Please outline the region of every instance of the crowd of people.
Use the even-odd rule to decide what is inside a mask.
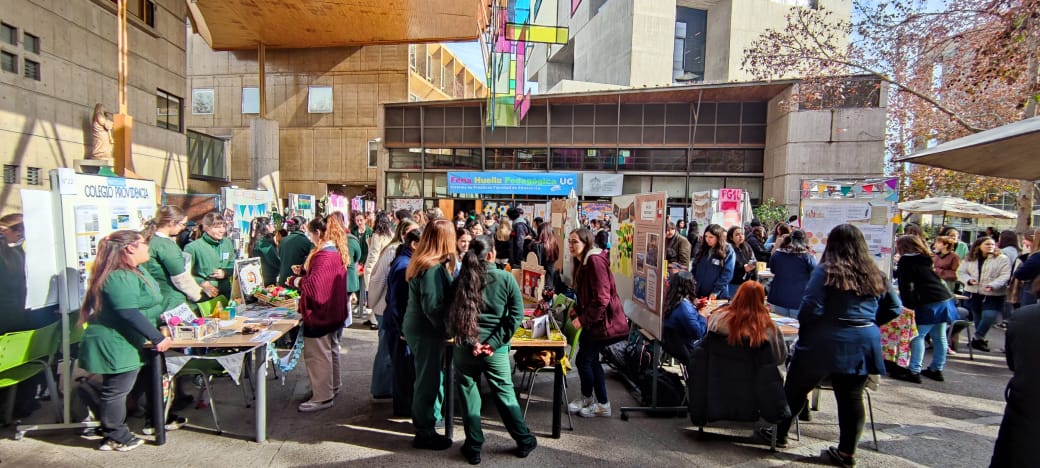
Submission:
[[[279,227],[267,216],[253,219],[245,248],[247,255],[260,258],[264,284],[279,284],[299,291],[304,357],[312,393],[297,406],[302,414],[331,408],[341,388],[340,356],[343,327],[351,325],[351,301],[366,311],[366,324],[380,331],[371,382],[372,397],[392,399],[394,416],[412,418],[415,449],[445,450],[453,441],[438,433],[443,395],[445,339],[451,339],[466,437],[460,452],[470,464],[480,463],[483,443],[479,381],[483,375],[519,457],[526,457],[538,445],[519,411],[509,363],[510,339],[520,325],[524,307],[519,286],[509,272],[532,254],[546,271],[546,289],[575,298],[569,321],[582,332],[574,364],[580,379],[580,395],[567,404],[568,411],[586,417],[611,417],[612,409],[600,360],[602,349],[629,336],[630,327],[610,269],[608,224],[595,220],[566,233],[566,252],[548,221],[527,218],[519,208],[510,208],[502,218],[460,212],[450,221],[439,210],[351,215],[349,224],[342,212],[312,219],[290,217]],[[982,235],[968,247],[953,228],[943,228],[931,243],[918,228],[909,225],[896,241],[895,284],[875,265],[861,231],[849,224],[833,229],[818,262],[804,232],[786,223],[777,224],[768,238],[758,222],[726,229],[681,222],[667,224],[663,246],[669,269],[664,300],[662,341],[685,363],[712,333],[732,346],[756,349],[766,345],[774,363],[788,366],[782,389],[787,408],[774,433],[764,429],[760,434],[785,448],[793,417],[807,417],[806,395],[824,379],[832,383],[838,406],[839,444],[827,452],[834,463],[851,467],[864,419],[862,396],[868,375],[886,373],[879,328],[911,308],[919,335],[911,341],[909,366],[892,377],[919,383],[922,376],[942,382],[947,353],[956,352],[947,340],[949,324],[969,318],[975,322],[974,348],[988,352],[987,331],[1013,317],[1016,308],[1037,303],[1033,279],[1040,273],[1040,234],[1005,231],[995,237]],[[191,306],[229,296],[236,257],[224,217],[216,211],[203,216],[194,240],[180,241],[190,221],[182,210],[163,205],[142,231],[117,231],[101,240],[81,312],[81,323],[90,323],[79,351],[80,367],[98,377],[98,398],[91,407],[101,424],[101,450],[127,451],[143,444],[126,426],[127,410],[143,406],[140,375],[149,375],[141,351],[146,341],[164,352],[172,341],[160,332],[160,313],[183,304]],[[0,217],[5,274],[26,261],[18,246],[24,233],[20,216]],[[799,320],[798,339],[790,354],[769,312]],[[758,262],[765,262],[775,277],[767,290],[758,280]],[[556,262],[568,252],[572,276],[565,279]],[[706,301],[727,298],[730,303],[708,315]],[[171,413],[164,423],[169,430],[182,426],[186,419]],[[16,314],[4,314],[3,327],[18,328]],[[931,341],[932,361],[924,368],[926,341]]]

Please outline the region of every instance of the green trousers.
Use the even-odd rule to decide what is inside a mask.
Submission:
[[[517,444],[531,444],[535,439],[524,421],[513,387],[509,356],[510,346],[507,344],[494,351],[492,356],[473,357],[471,348],[467,346],[454,348],[454,363],[460,398],[463,409],[463,422],[466,439],[464,447],[477,452],[481,450],[484,440],[481,424],[481,413],[482,403],[479,384],[480,376],[485,375],[491,391],[491,395],[506,429]]]
[[[441,418],[441,407],[443,400],[443,377],[445,340],[441,339],[417,336],[406,336],[406,340],[414,356],[415,375],[414,390],[412,405],[412,418],[416,436],[424,437],[436,435],[436,421]]]

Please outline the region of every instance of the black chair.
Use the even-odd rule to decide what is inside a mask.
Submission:
[[[783,379],[777,366],[770,343],[764,343],[756,348],[729,345],[726,336],[710,331],[698,344],[692,353],[688,365],[688,402],[691,421],[703,433],[704,426],[715,421],[757,422],[764,421],[772,426],[774,437],[770,444],[772,452],[776,450],[776,424],[791,415],[783,389]]]

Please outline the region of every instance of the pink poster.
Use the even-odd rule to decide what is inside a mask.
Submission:
[[[718,202],[719,208],[719,213],[723,219],[721,224],[724,228],[728,228],[741,225],[742,219],[742,205],[743,189],[725,188],[720,189]]]

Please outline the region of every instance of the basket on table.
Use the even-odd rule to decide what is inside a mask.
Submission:
[[[265,293],[265,292],[258,291],[253,293],[253,295],[261,304],[265,304],[272,307],[283,307],[290,310],[296,310],[296,306],[300,303],[300,297],[281,297]]]

